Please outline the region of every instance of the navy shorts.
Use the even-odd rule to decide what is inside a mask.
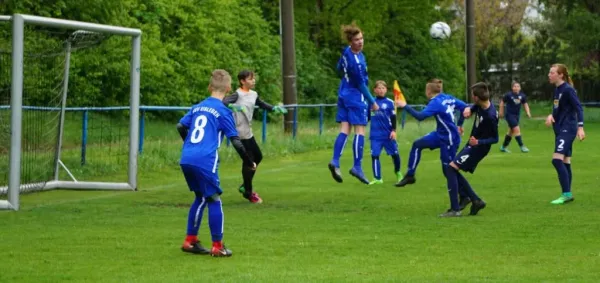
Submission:
[[[432,150],[439,148],[440,150],[440,160],[443,165],[448,165],[455,157],[458,147],[458,143],[454,142],[449,142],[442,140],[436,132],[431,132],[424,136],[413,142],[413,146],[420,148],[428,148]]]
[[[567,157],[571,157],[572,155],[572,146],[574,141],[577,135],[569,132],[560,132],[555,138],[555,148],[554,152],[557,153],[562,154]]]
[[[371,155],[374,156],[378,156],[381,154],[382,148],[385,149],[386,153],[391,156],[392,155],[398,154],[398,145],[396,141],[397,140],[385,139],[386,140],[378,139],[374,139],[376,140],[371,140]]]
[[[520,125],[519,124],[520,117],[516,115],[506,115],[505,117],[505,121],[506,119],[508,125],[511,129],[516,127]]]
[[[347,122],[351,125],[361,125],[366,126],[368,122],[369,117],[369,112],[367,108],[367,104],[363,102],[358,103],[354,102],[344,101],[347,100],[343,97],[338,97],[337,107],[336,122],[340,123],[343,122]]]
[[[489,152],[489,148],[478,147],[480,146],[473,147],[467,144],[457,155],[453,162],[457,165],[460,170],[467,172],[474,173],[475,170],[478,164]]]
[[[187,183],[190,190],[198,194],[199,193],[203,195],[203,197],[207,198],[212,196],[216,194],[221,195],[222,191],[220,187],[220,182],[217,171],[214,172],[211,170],[191,165],[181,164],[181,168]]]

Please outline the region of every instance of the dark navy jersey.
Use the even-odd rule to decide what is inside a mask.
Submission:
[[[521,106],[523,104],[527,103],[527,99],[525,94],[521,92],[520,91],[517,95],[511,91],[511,92],[506,93],[503,97],[503,101],[505,106],[505,116],[520,116]]]
[[[232,111],[225,106],[220,99],[209,97],[200,103],[193,106],[185,116],[178,122],[188,129],[188,133],[183,145],[180,164],[192,165],[211,170],[214,174],[218,167],[219,160],[218,153],[218,149],[221,143],[222,134],[229,138],[238,136],[233,116]]]
[[[475,137],[478,141],[478,146],[490,148],[492,144],[498,143],[498,113],[491,102],[490,105],[487,109],[484,109],[478,105],[471,106],[472,117],[474,117],[473,125],[471,133],[470,137],[471,136]]]
[[[563,132],[569,132],[576,133],[578,127],[583,125],[584,120],[582,107],[577,96],[576,90],[569,84],[565,82],[556,88],[554,94],[553,110],[552,114],[555,121],[554,126],[554,130],[556,134]]]
[[[373,140],[389,139],[392,130],[394,130],[396,115],[396,111],[394,101],[388,98],[384,97],[377,97],[375,101],[379,107],[379,111],[373,111],[371,117],[370,139]]]

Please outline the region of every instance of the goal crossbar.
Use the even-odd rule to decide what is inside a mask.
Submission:
[[[96,182],[79,182],[59,181],[56,173],[53,181],[48,181],[42,186],[42,190],[59,189],[124,190],[137,190],[137,171],[139,124],[139,111],[140,97],[139,88],[140,82],[141,30],[137,29],[52,18],[20,14],[15,14],[11,16],[0,16],[0,21],[10,21],[12,25],[12,41],[10,109],[10,129],[11,133],[10,142],[8,187],[0,188],[0,192],[6,189],[7,200],[0,200],[0,209],[19,210],[19,196],[25,185],[21,184],[21,158],[23,94],[23,67],[25,25],[32,25],[66,29],[71,30],[81,30],[106,34],[128,36],[132,38],[131,45],[130,80],[130,106],[128,176],[128,183]],[[63,97],[62,115],[64,115],[64,105],[67,95],[65,90]],[[61,155],[57,155],[57,163]]]

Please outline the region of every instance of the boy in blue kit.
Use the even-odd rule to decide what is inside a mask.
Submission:
[[[552,126],[555,134],[555,149],[552,158],[552,163],[557,172],[560,185],[562,189],[562,194],[559,198],[552,201],[551,204],[563,204],[568,203],[574,200],[571,190],[572,178],[571,164],[572,148],[573,142],[577,136],[582,142],[585,139],[583,110],[578,98],[566,66],[562,64],[553,64],[548,74],[549,82],[556,86],[554,93],[554,102],[552,114],[548,115],[546,119],[546,126]]]
[[[376,111],[378,107],[368,88],[368,80],[367,65],[365,57],[362,51],[364,43],[363,34],[359,27],[354,24],[342,27],[342,34],[349,44],[344,50],[336,66],[337,71],[341,78],[340,86],[338,90],[338,97],[336,118],[336,122],[340,124],[340,131],[334,143],[333,156],[328,166],[333,179],[337,182],[342,183],[343,181],[340,168],[340,158],[344,149],[351,127],[354,127],[355,135],[352,144],[352,148],[354,160],[353,166],[348,173],[364,184],[369,184],[368,178],[366,178],[362,169],[362,161],[364,146],[364,140],[365,128],[368,122],[369,107]]]
[[[380,80],[376,82],[374,91],[376,95],[375,103],[379,106],[379,111],[372,111],[371,120],[370,137],[372,161],[372,167],[375,180],[371,181],[369,185],[378,184],[383,184],[381,173],[381,163],[379,157],[383,147],[387,154],[392,157],[394,164],[394,171],[397,177],[397,182],[402,179],[402,174],[400,170],[401,159],[398,150],[398,145],[396,141],[396,108],[393,100],[385,97],[387,90],[387,86],[385,82]]]
[[[416,141],[413,144],[409,158],[409,170],[406,176],[395,186],[403,186],[408,183],[415,183],[414,170],[420,157],[421,148],[440,149],[440,158],[444,175],[448,178],[447,173],[451,167],[449,165],[454,158],[460,142],[460,135],[457,127],[454,121],[454,112],[457,108],[462,114],[468,107],[464,102],[448,94],[442,93],[442,81],[438,79],[431,79],[426,86],[426,96],[430,101],[422,112],[418,112],[404,102],[406,101],[399,101],[397,106],[404,109],[411,115],[420,121],[433,116],[436,118],[436,131],[430,133]],[[458,195],[458,191],[450,191],[449,187],[449,194],[452,209],[460,212],[460,207]]]
[[[436,130],[413,142],[409,157],[408,170],[406,174],[402,180],[395,185],[398,187],[402,187],[408,184],[416,183],[415,172],[421,157],[421,150],[427,148],[431,150],[439,148],[442,163],[448,165],[453,158],[460,142],[460,134],[456,125],[454,114],[456,108],[462,113],[467,106],[464,102],[452,96],[442,92],[442,88],[443,82],[438,79],[431,79],[426,86],[426,96],[430,100],[426,107],[422,112],[418,112],[406,105],[406,102],[401,102],[396,106],[405,107],[406,111],[420,121],[433,116],[436,118]]]
[[[475,104],[466,111],[466,116],[475,115],[471,134],[467,145],[457,154],[455,159],[450,163],[450,167],[446,172],[449,190],[458,194],[460,189],[462,194],[466,195],[472,203],[470,210],[470,215],[475,215],[482,209],[486,207],[486,203],[477,195],[469,183],[459,171],[460,170],[473,174],[477,166],[489,152],[492,144],[498,143],[498,113],[490,100],[489,86],[481,82],[471,86],[472,98]],[[462,207],[453,207],[445,213],[439,216],[446,217],[452,217],[461,216]],[[458,123],[460,127],[464,120],[461,115]]]
[[[512,91],[504,95],[500,101],[499,110],[499,116],[504,117],[509,127],[508,133],[506,135],[503,143],[499,149],[503,152],[510,152],[507,148],[513,136],[518,143],[522,152],[526,153],[530,151],[523,143],[519,125],[521,106],[525,109],[527,116],[531,119],[531,115],[526,96],[521,90],[521,85],[517,82],[512,82]]]
[[[229,138],[233,146],[249,168],[255,169],[256,165],[244,149],[237,132],[232,113],[222,102],[223,97],[231,90],[231,76],[224,70],[213,70],[209,86],[210,97],[193,106],[177,125],[177,129],[184,142],[181,156],[180,165],[189,188],[196,196],[191,206],[188,217],[187,236],[182,247],[182,251],[197,254],[209,254],[216,257],[231,256],[232,252],[222,243],[224,219],[222,205],[220,198],[222,192],[218,172],[218,166],[219,162],[218,149],[221,143],[222,134]],[[212,247],[210,251],[201,246],[197,236],[205,207],[208,207],[209,226],[212,237]]]

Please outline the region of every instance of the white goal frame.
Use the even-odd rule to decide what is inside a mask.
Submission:
[[[0,200],[0,209],[19,211],[19,201],[20,193],[28,184],[21,184],[21,159],[23,90],[24,25],[33,25],[67,29],[72,30],[80,30],[115,35],[128,36],[132,38],[132,46],[130,66],[130,102],[128,182],[95,182],[71,181],[60,181],[58,175],[58,165],[63,163],[59,160],[64,126],[64,118],[67,94],[67,87],[63,88],[62,99],[56,160],[55,165],[54,180],[46,182],[41,190],[64,189],[97,190],[137,190],[137,177],[139,126],[140,86],[141,30],[129,28],[75,21],[20,14],[15,14],[11,16],[0,16],[0,21],[12,21],[12,54],[10,112],[10,129],[11,133],[10,142],[8,186],[0,189],[7,191],[8,200]],[[66,50],[67,61],[66,62],[64,84],[68,85],[69,50]]]

